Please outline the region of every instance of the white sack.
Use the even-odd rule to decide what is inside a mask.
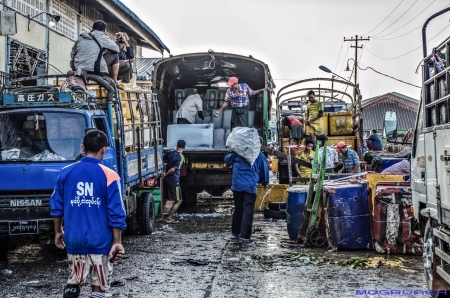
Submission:
[[[255,128],[243,127],[235,127],[231,132],[228,137],[226,141],[226,145],[227,149],[233,151],[237,154],[245,159],[252,165],[259,155],[261,145],[259,136],[257,131]]]

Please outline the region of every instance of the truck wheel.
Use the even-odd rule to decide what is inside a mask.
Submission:
[[[135,212],[128,218],[127,219],[127,225],[126,234],[131,235],[137,235],[139,231],[138,219],[137,212]]]
[[[434,247],[439,247],[439,238],[432,236],[432,228],[431,217],[427,222],[425,229],[424,238],[425,242],[424,245],[424,254],[425,277],[428,289],[436,291],[442,291],[448,289],[448,286],[444,279],[439,275],[438,275],[436,270],[436,266],[440,264],[440,258],[434,254]],[[446,297],[444,294],[440,295],[433,294],[432,297]]]
[[[1,236],[0,237],[0,262],[4,262],[7,263],[7,259],[9,248],[9,236],[7,235],[3,235]]]
[[[155,223],[154,202],[152,194],[148,192],[144,192],[141,196],[139,204],[138,213],[138,220],[139,230],[142,235],[149,235],[154,231]]]

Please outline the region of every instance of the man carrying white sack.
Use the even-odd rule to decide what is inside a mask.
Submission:
[[[242,243],[250,244],[254,241],[251,238],[254,206],[256,199],[256,192],[258,183],[261,183],[265,189],[269,181],[269,176],[267,164],[265,156],[260,151],[260,145],[259,136],[255,128],[235,127],[227,139],[227,147],[230,151],[225,157],[225,162],[229,165],[233,165],[232,176],[232,188],[235,208],[232,221],[232,239],[241,239]]]

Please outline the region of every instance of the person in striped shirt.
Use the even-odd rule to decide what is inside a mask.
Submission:
[[[265,90],[263,89],[265,88],[254,91],[245,83],[238,83],[238,77],[230,77],[227,85],[231,87],[228,88],[224,98],[224,102],[221,108],[214,113],[215,118],[222,112],[230,103],[233,109],[232,112],[231,126],[231,130],[235,127],[249,127],[248,120],[248,111],[249,97],[257,94]]]

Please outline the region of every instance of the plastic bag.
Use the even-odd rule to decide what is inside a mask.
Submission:
[[[259,155],[261,145],[259,136],[257,131],[255,128],[241,127],[235,127],[231,132],[228,137],[226,141],[226,145],[227,149],[233,151],[240,156],[245,159],[252,165]]]

